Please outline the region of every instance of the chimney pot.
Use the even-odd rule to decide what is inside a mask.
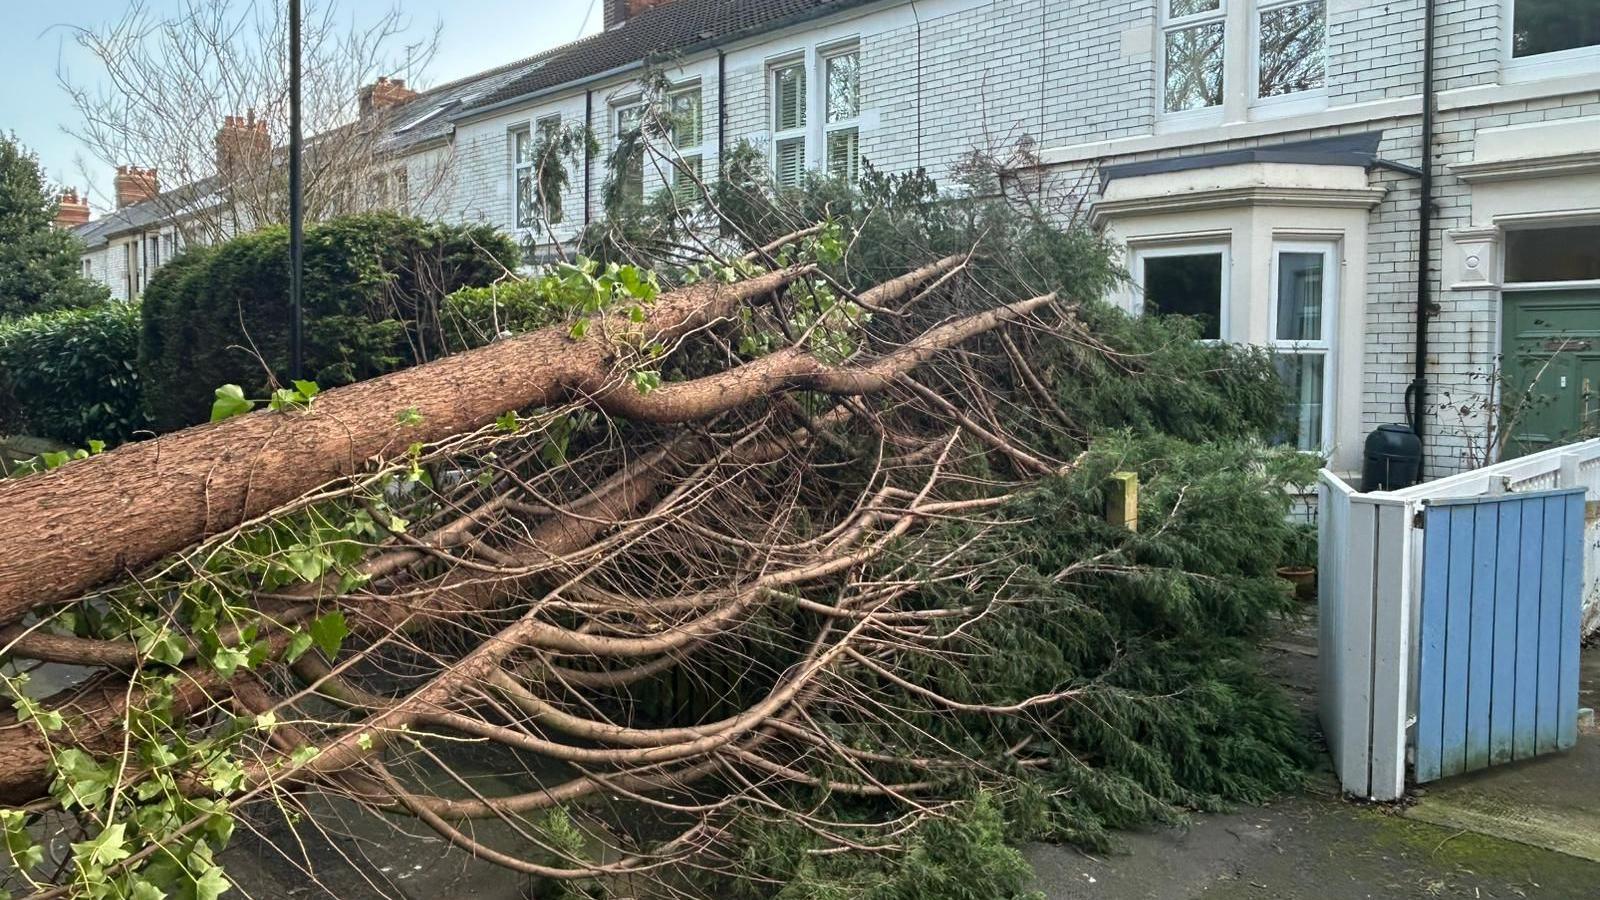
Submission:
[[[379,76],[373,84],[362,87],[358,93],[359,114],[363,118],[404,104],[419,96],[418,92],[407,87],[404,79]]]
[[[88,223],[91,213],[87,199],[81,198],[75,188],[67,188],[62,191],[58,199],[58,210],[53,222],[56,228],[69,229]]]
[[[158,171],[154,168],[145,168],[134,165],[122,165],[117,167],[117,174],[114,180],[114,191],[118,209],[152,199],[159,193]]]

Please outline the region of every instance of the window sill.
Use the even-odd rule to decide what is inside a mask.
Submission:
[[[1574,76],[1592,76],[1600,72],[1600,46],[1587,47],[1508,60],[1503,69],[1502,81],[1508,84],[1522,83]]]
[[[1529,80],[1511,80],[1509,69],[1503,83],[1483,85],[1440,92],[1437,96],[1438,110],[1447,112],[1517,102],[1524,102],[1571,95],[1600,92],[1596,76],[1600,74],[1600,61],[1596,61],[1592,74],[1566,75],[1545,75]],[[1530,70],[1524,69],[1521,74],[1527,75]]]

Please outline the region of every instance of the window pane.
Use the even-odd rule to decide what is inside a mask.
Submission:
[[[521,228],[531,227],[534,223],[536,210],[535,205],[535,183],[532,168],[518,170],[516,181],[516,227]]]
[[[827,60],[827,122],[833,122],[856,118],[859,112],[859,57],[857,52],[831,57]]]
[[[1283,252],[1278,255],[1277,316],[1277,339],[1284,341],[1318,341],[1322,339],[1322,323],[1324,296],[1324,253]]]
[[[701,156],[688,156],[674,163],[672,191],[682,201],[692,201],[699,198],[700,188],[698,181],[702,176]]]
[[[1222,0],[1170,0],[1169,11],[1169,18],[1176,18],[1206,12],[1221,10]]]
[[[1322,443],[1325,357],[1322,353],[1280,354],[1276,361],[1278,372],[1287,389],[1288,397],[1286,409],[1287,432],[1282,442],[1303,450],[1320,450]]]
[[[672,141],[675,146],[684,147],[698,146],[701,142],[701,97],[699,89],[678,94],[671,98],[671,113],[674,127]]]
[[[1223,262],[1221,253],[1201,253],[1190,255],[1146,257],[1144,261],[1144,300],[1146,314],[1192,316],[1200,321],[1202,339],[1219,339],[1222,302],[1222,280]]]
[[[1506,232],[1506,282],[1538,282],[1600,280],[1600,225],[1531,230],[1511,230]]]
[[[1309,3],[1280,7],[1262,12],[1260,24],[1259,97],[1271,97],[1319,88],[1325,85],[1325,45],[1326,29],[1324,0],[1315,0]]]
[[[1220,105],[1222,101],[1224,38],[1224,23],[1216,22],[1171,31],[1166,34],[1165,110],[1169,112],[1197,109]]]
[[[532,143],[527,129],[520,129],[514,132],[514,158],[517,165],[527,164],[532,159]]]
[[[790,138],[778,142],[775,148],[774,162],[775,168],[775,179],[780,186],[791,187],[800,183],[805,167],[804,138]]]
[[[827,134],[827,165],[829,175],[842,178],[853,184],[857,179],[859,167],[859,136],[856,127],[835,129]]]
[[[805,72],[802,64],[793,64],[776,69],[774,75],[774,97],[775,129],[780,130],[788,130],[805,126],[806,121],[805,106]]]
[[[1515,0],[1512,41],[1514,57],[1522,57],[1583,47],[1600,45],[1600,5],[1591,0]]]
[[[618,121],[617,131],[619,137],[625,133],[639,129],[643,111],[641,107],[635,106],[619,110],[617,115]]]

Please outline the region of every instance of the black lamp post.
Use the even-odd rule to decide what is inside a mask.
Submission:
[[[290,332],[290,373],[292,379],[303,379],[303,195],[302,170],[301,0],[289,0],[290,126],[289,158],[290,276],[291,327]]]

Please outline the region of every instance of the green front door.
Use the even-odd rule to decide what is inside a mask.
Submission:
[[[1506,293],[1503,338],[1506,382],[1501,406],[1502,426],[1509,432],[1504,455],[1510,459],[1600,432],[1600,289]]]

